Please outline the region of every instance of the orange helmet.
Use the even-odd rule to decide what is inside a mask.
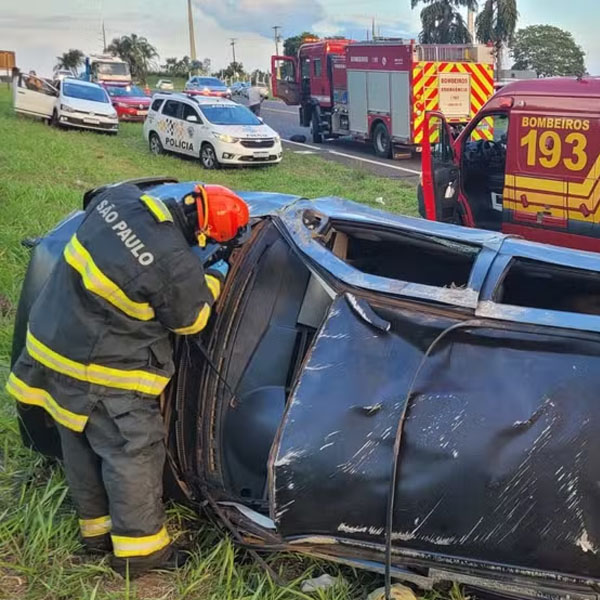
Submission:
[[[196,185],[192,196],[195,200],[197,215],[198,242],[201,246],[205,246],[207,238],[220,243],[227,242],[235,238],[237,234],[247,226],[249,221],[249,210],[247,204],[236,194],[228,188],[218,185],[210,184],[206,185]]]

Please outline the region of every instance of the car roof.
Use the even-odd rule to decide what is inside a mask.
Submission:
[[[154,99],[173,99],[179,101],[190,101],[200,106],[204,104],[216,104],[237,105],[237,103],[225,98],[205,96],[195,96],[188,94],[179,92],[177,93],[158,93],[153,96]]]
[[[580,78],[572,77],[553,77],[549,78],[520,80],[514,80],[508,83],[497,92],[495,97],[524,95],[527,96],[557,96],[580,97],[600,97],[600,78],[594,77],[584,77]]]

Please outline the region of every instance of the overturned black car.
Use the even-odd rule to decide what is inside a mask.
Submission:
[[[233,252],[227,285],[202,343],[180,338],[177,343],[177,374],[163,397],[169,449],[166,488],[170,497],[197,499],[208,493],[247,545],[260,549],[289,549],[373,570],[427,588],[439,581],[457,581],[510,598],[600,598],[600,308],[600,256],[532,243],[494,233],[397,216],[332,197],[310,200],[277,194],[244,193],[254,219],[251,240]],[[13,354],[17,357],[24,341],[28,309],[80,220],[75,213],[35,245],[17,315]],[[57,456],[60,449],[52,422],[41,409],[19,407],[24,441],[45,454]],[[137,181],[141,189],[161,198],[186,196],[195,184],[168,180]]]

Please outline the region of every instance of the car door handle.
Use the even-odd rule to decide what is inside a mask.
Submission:
[[[16,93],[23,95],[25,94],[25,92],[21,90],[17,90],[19,91]]]

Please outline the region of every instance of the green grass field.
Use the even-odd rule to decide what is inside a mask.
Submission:
[[[76,520],[60,467],[21,447],[13,403],[2,390],[0,394],[0,598],[9,600],[107,599],[154,599],[275,600],[319,598],[325,600],[360,598],[382,583],[377,577],[343,568],[347,583],[318,594],[302,594],[298,583],[307,576],[340,572],[336,566],[293,555],[274,555],[266,558],[288,583],[285,587],[277,587],[227,536],[185,507],[173,506],[169,508],[169,527],[173,534],[192,543],[196,555],[186,568],[175,574],[153,573],[129,583],[111,572],[106,560],[89,559],[80,553]],[[205,173],[197,162],[171,157],[151,157],[141,136],[141,125],[125,124],[117,137],[54,130],[41,122],[13,116],[8,90],[1,88],[0,95],[0,381],[1,389],[8,374],[13,320],[28,253],[19,243],[25,237],[41,235],[69,212],[80,207],[82,192],[96,185],[139,176],[171,175],[183,180],[200,180],[224,184],[239,190],[268,190],[315,197],[325,195],[343,196],[381,208],[381,199],[390,210],[416,214],[415,190],[395,181],[381,178],[314,157],[286,152],[281,166],[254,170],[227,170]]]

